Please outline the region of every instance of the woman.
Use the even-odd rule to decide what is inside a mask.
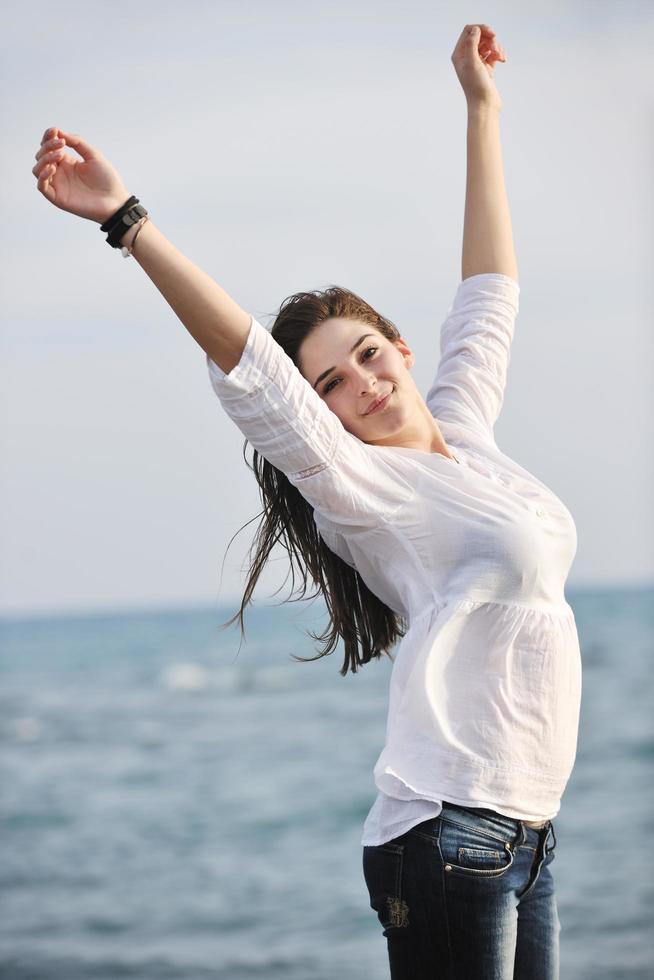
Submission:
[[[353,293],[339,287],[295,294],[284,301],[270,333],[169,242],[134,202],[111,163],[80,137],[53,128],[45,132],[34,169],[39,191],[56,207],[102,223],[110,245],[130,251],[205,352],[212,385],[225,409],[254,447],[254,469],[265,503],[258,548],[239,615],[276,540],[282,540],[305,578],[310,575],[325,597],[331,618],[322,657],[342,638],[346,655],[342,675],[384,654],[403,635],[392,671],[385,745],[373,770],[378,794],[365,823],[362,841],[364,880],[387,941],[392,978],[514,978],[548,980],[558,976],[559,923],[551,871],[555,842],[553,823],[575,759],[581,683],[580,653],[574,617],[562,590],[576,550],[575,524],[566,508],[548,488],[498,449],[492,432],[502,404],[519,291],[499,139],[500,100],[492,72],[505,53],[488,25],[471,25],[463,30],[451,57],[466,98],[468,164],[461,281],[441,331],[441,360],[426,401],[420,396],[410,373],[416,358],[396,327]],[[67,145],[80,152],[81,161],[65,153]]]

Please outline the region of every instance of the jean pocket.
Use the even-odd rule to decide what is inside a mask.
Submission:
[[[511,844],[489,836],[478,830],[446,820],[442,820],[438,843],[445,872],[469,877],[494,878],[501,877],[510,869],[514,862],[514,852]]]
[[[363,847],[363,871],[370,898],[370,906],[375,911],[384,931],[394,927],[406,927],[409,923],[408,916],[409,910],[403,895],[403,885],[402,876],[404,852],[404,845],[390,842],[380,845]]]

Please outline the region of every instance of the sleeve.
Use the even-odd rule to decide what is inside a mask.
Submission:
[[[227,374],[206,354],[211,384],[224,409],[253,447],[269,462],[284,473],[311,505],[336,524],[365,529],[379,525],[413,495],[413,487],[385,457],[346,430],[338,418],[319,396],[268,330],[252,316],[250,330],[239,363]]]
[[[457,423],[472,430],[485,441],[494,442],[493,428],[502,406],[516,318],[519,307],[519,284],[515,279],[500,273],[483,273],[466,278],[459,285],[452,305],[449,309],[440,331],[441,355],[436,376],[426,398],[427,405],[435,419]]]

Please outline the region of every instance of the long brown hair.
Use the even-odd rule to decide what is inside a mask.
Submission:
[[[306,663],[332,653],[340,636],[344,642],[345,658],[340,673],[344,677],[349,669],[356,674],[357,667],[385,654],[392,660],[389,649],[406,631],[407,623],[370,591],[357,571],[330,550],[320,536],[313,518],[313,509],[284,473],[272,465],[253,448],[253,463],[247,461],[247,438],[242,449],[246,465],[253,471],[258,483],[263,506],[260,523],[249,552],[251,567],[239,611],[224,624],[224,629],[238,619],[244,636],[244,611],[251,598],[260,575],[276,542],[280,540],[289,555],[292,584],[288,601],[298,601],[306,596],[308,575],[318,588],[309,598],[323,594],[330,617],[329,625],[323,634],[308,633],[315,640],[326,642],[316,657],[292,657]],[[298,367],[300,347],[307,336],[321,323],[330,318],[350,318],[365,322],[393,342],[401,337],[397,327],[350,290],[333,285],[322,291],[299,292],[288,297],[282,302],[271,330],[271,334]],[[295,561],[302,579],[295,600]]]

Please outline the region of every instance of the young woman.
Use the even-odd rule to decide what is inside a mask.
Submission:
[[[322,592],[331,617],[323,657],[342,639],[346,655],[342,675],[387,653],[393,661],[385,744],[373,771],[378,793],[363,828],[363,871],[371,900],[386,938],[393,980],[432,978],[551,980],[558,976],[559,924],[551,867],[556,842],[552,822],[575,760],[581,684],[580,652],[573,611],[564,598],[564,584],[576,550],[575,525],[566,507],[547,487],[497,448],[492,430],[502,404],[520,290],[498,136],[501,102],[492,74],[505,53],[488,25],[468,25],[458,39],[451,59],[467,100],[467,178],[461,282],[441,330],[441,359],[426,401],[411,378],[415,357],[396,327],[355,294],[339,287],[295,294],[283,302],[270,333],[172,245],[142,211],[130,211],[128,190],[104,155],[80,137],[51,127],[44,135],[33,172],[43,197],[61,209],[104,224],[110,244],[131,252],[205,353],[211,382],[225,410],[249,440],[264,504],[258,549],[239,614],[241,618],[262,567],[277,539]],[[401,635],[403,641],[394,659],[388,651]],[[81,160],[65,153],[66,145],[79,152]]]

